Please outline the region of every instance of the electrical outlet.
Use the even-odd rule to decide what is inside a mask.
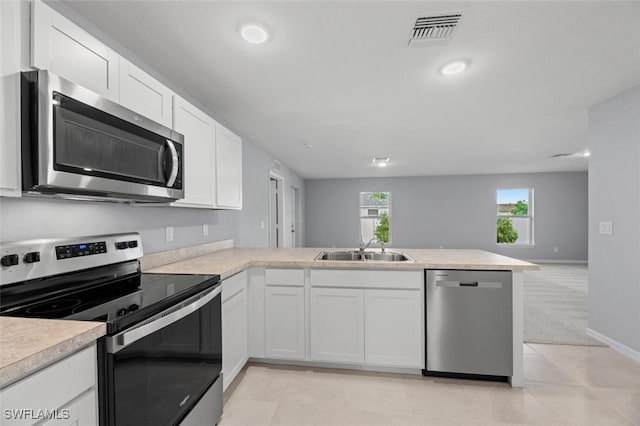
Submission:
[[[556,253],[557,253],[559,249],[557,248],[559,247],[553,247],[553,252]]]
[[[261,229],[265,229],[264,219],[263,221],[262,219],[261,224]]]
[[[208,236],[209,234],[209,225],[207,224],[203,224],[202,228],[202,232],[203,236]]]
[[[613,231],[612,226],[612,222],[610,221],[600,221],[599,224],[599,233],[601,234],[608,235],[612,235]]]
[[[165,227],[165,238],[166,242],[172,242],[174,239],[174,229],[172,226],[169,226]]]

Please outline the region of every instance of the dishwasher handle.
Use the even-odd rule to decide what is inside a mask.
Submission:
[[[470,281],[461,281],[443,280],[439,280],[435,282],[437,287],[450,287],[448,288],[456,287],[479,288],[486,288],[499,289],[503,287],[503,282],[492,282]]]

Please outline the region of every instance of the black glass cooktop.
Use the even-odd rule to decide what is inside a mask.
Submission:
[[[47,279],[4,286],[0,288],[0,315],[36,318],[99,321],[107,323],[107,333],[112,334],[124,329],[207,289],[219,285],[220,275],[165,274],[140,273],[136,265],[113,265],[55,277]]]

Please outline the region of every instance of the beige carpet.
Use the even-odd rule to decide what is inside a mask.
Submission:
[[[604,346],[599,342],[586,334],[587,318],[588,272],[587,265],[565,264],[541,264],[541,269],[537,271],[524,271],[524,342],[529,343],[537,343]]]

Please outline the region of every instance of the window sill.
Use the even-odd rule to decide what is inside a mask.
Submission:
[[[497,243],[496,246],[499,247],[506,247],[525,248],[535,248],[535,244],[517,243]]]

